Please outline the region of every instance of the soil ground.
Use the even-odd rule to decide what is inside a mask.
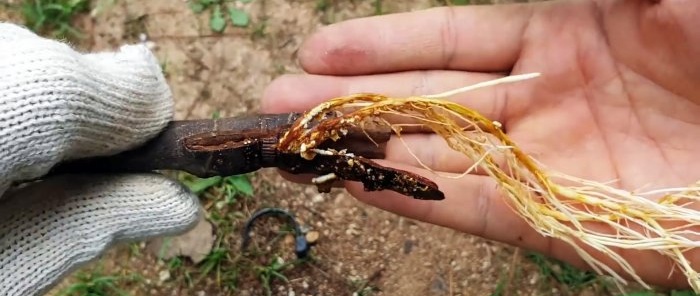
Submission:
[[[610,295],[615,289],[602,284],[600,278],[556,264],[541,256],[447,229],[406,219],[362,204],[340,190],[320,195],[315,188],[286,182],[270,169],[249,176],[254,189],[252,197],[237,196],[230,204],[211,199],[224,187],[211,188],[202,201],[207,210],[206,220],[213,225],[214,247],[205,259],[197,264],[187,257],[161,258],[149,251],[153,241],[114,247],[102,258],[70,276],[51,293],[56,294],[78,284],[100,285],[99,275],[114,276],[103,280],[114,284],[129,295],[265,295],[267,282],[272,295]],[[248,28],[235,28],[229,25],[223,34],[213,33],[209,26],[209,11],[195,14],[185,1],[159,1],[114,0],[93,2],[94,14],[78,17],[76,25],[87,36],[75,45],[89,51],[111,50],[123,44],[137,42],[144,36],[154,44],[154,51],[162,62],[175,97],[178,119],[210,118],[215,112],[224,117],[256,111],[265,86],[280,74],[302,72],[296,63],[295,52],[306,36],[325,24],[377,14],[376,1],[256,0],[239,6],[251,16]],[[240,233],[246,218],[262,207],[281,207],[294,213],[306,229],[321,234],[312,251],[313,261],[296,264],[286,227],[270,219],[258,226],[254,242],[257,252],[245,255],[240,252]],[[424,0],[409,1],[383,1],[381,13],[390,13],[415,10],[446,4],[438,1]],[[15,13],[4,11],[8,18],[21,21]],[[276,262],[292,263],[287,268],[277,268]]]

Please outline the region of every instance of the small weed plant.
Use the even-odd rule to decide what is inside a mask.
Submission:
[[[250,22],[250,17],[247,12],[240,8],[240,5],[249,3],[253,0],[190,0],[189,3],[191,9],[196,13],[202,13],[206,11],[210,11],[209,20],[209,27],[216,32],[223,32],[229,23],[236,27],[247,27]]]
[[[59,39],[70,39],[82,37],[80,31],[72,25],[75,17],[79,14],[89,12],[90,1],[86,0],[23,0],[20,6],[21,14],[27,27],[37,33],[46,36]]]
[[[130,295],[126,291],[120,288],[130,284],[135,284],[140,282],[143,280],[141,276],[137,274],[121,275],[110,275],[102,273],[101,266],[93,270],[87,270],[79,272],[74,276],[75,281],[67,287],[59,292],[58,295],[63,296],[107,296],[116,295],[120,296]]]
[[[240,198],[245,198],[253,196],[254,191],[249,178],[247,175],[222,176],[218,176],[207,178],[198,178],[189,174],[182,173],[179,179],[184,184],[194,193],[202,197],[227,204],[233,204]]]

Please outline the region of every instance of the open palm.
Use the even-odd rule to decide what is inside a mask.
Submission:
[[[523,150],[551,168],[575,176],[601,181],[619,180],[614,186],[632,190],[688,185],[700,179],[700,37],[696,19],[700,14],[700,2],[696,1],[564,1],[517,5],[446,8],[354,20],[327,27],[310,37],[299,52],[302,65],[309,75],[284,76],[272,83],[264,96],[263,107],[266,112],[301,111],[329,98],[357,92],[377,92],[394,96],[436,93],[508,74],[538,72],[543,75],[533,80],[473,92],[454,99],[502,123],[508,134]],[[399,167],[420,173],[435,180],[446,195],[446,200],[438,202],[412,200],[390,192],[364,192],[360,184],[348,183],[347,189],[360,200],[398,214],[545,253],[581,266],[583,262],[570,247],[562,242],[542,237],[511,211],[494,182],[485,176],[473,175],[459,179],[442,179],[422,169],[400,141],[391,141],[386,159]],[[410,135],[404,137],[421,161],[439,171],[461,173],[471,165],[434,135]],[[672,266],[669,260],[651,252],[621,251],[643,279],[649,283],[671,286],[687,286],[687,281],[678,270],[669,276]]]

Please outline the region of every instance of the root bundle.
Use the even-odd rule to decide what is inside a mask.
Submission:
[[[621,270],[643,285],[649,287],[637,274],[626,258],[621,257],[615,249],[654,251],[670,259],[684,273],[693,289],[700,293],[700,278],[685,253],[699,245],[697,227],[700,223],[700,212],[691,206],[700,198],[700,182],[684,188],[671,188],[642,193],[623,190],[602,182],[579,178],[551,170],[520,149],[502,129],[500,124],[471,109],[445,99],[456,94],[502,83],[509,83],[537,77],[536,73],[502,78],[435,95],[394,98],[372,93],[362,93],[331,99],[306,112],[279,142],[279,149],[301,154],[308,159],[321,152],[316,145],[326,140],[342,137],[348,127],[361,125],[367,119],[377,120],[391,127],[399,138],[406,127],[427,129],[441,136],[450,148],[467,156],[474,164],[465,174],[478,170],[483,171],[496,181],[512,209],[540,234],[566,242],[598,273],[613,276],[620,285],[627,282],[617,270]],[[609,260],[602,260],[592,252],[597,251]],[[610,262],[617,264],[615,269]]]

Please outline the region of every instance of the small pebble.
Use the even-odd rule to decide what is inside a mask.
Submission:
[[[162,282],[164,282],[170,279],[170,275],[171,277],[169,270],[166,269],[159,272],[159,280]]]
[[[311,231],[306,234],[306,239],[308,243],[312,244],[316,242],[317,242],[320,237],[320,233],[317,231]]]
[[[540,277],[536,274],[534,274],[530,279],[529,283],[531,284],[529,285],[534,285],[538,282],[539,278]]]
[[[324,201],[324,196],[320,194],[317,194],[312,197],[312,202],[315,203],[319,203]]]
[[[293,245],[295,243],[295,239],[293,235],[289,234],[285,236],[284,240],[284,244],[287,245]]]
[[[412,240],[406,240],[404,241],[403,252],[405,254],[409,254],[412,252],[415,242]]]
[[[596,295],[594,291],[592,289],[588,288],[580,292],[578,296],[594,296]]]
[[[433,280],[430,285],[430,291],[434,294],[445,295],[448,290],[448,285],[444,279],[440,276],[439,276],[434,279]]]
[[[361,233],[358,231],[358,227],[355,223],[351,223],[348,225],[348,229],[346,230],[346,234],[349,235],[358,235]]]

